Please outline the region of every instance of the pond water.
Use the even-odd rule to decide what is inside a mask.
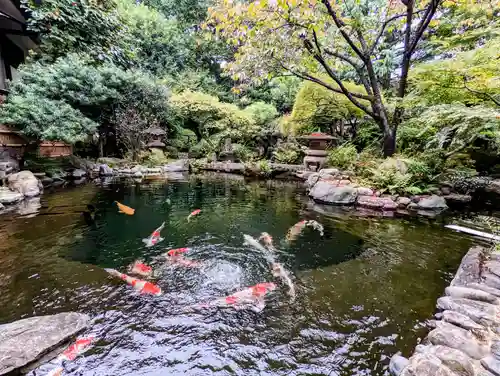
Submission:
[[[70,310],[87,313],[92,317],[92,326],[86,334],[94,334],[98,339],[92,348],[66,367],[65,374],[75,375],[386,375],[390,357],[400,349],[409,356],[420,337],[426,334],[425,322],[435,312],[435,302],[451,279],[462,257],[472,243],[472,239],[445,229],[438,223],[385,219],[352,218],[348,216],[318,214],[296,186],[280,182],[245,182],[239,178],[201,176],[183,181],[140,183],[112,182],[102,187],[94,184],[44,195],[37,215],[8,214],[0,217],[0,324],[35,315],[51,314]],[[189,310],[191,305],[229,294],[260,282],[274,281],[267,261],[258,251],[243,245],[243,233],[258,237],[263,230],[271,234],[279,251],[278,258],[290,272],[297,291],[297,299],[291,303],[284,286],[269,294],[263,312],[225,309]],[[110,277],[102,268],[113,268],[123,271],[136,259],[142,259],[162,270],[156,282],[164,292],[161,296],[140,295],[121,281]],[[189,257],[203,262],[201,269],[164,267],[154,258],[170,248],[190,247]],[[302,218],[317,220],[325,226],[324,237],[309,228],[289,247],[284,241],[287,230]],[[146,248],[142,240],[165,220],[166,226],[162,233],[166,240],[151,248]],[[87,225],[81,213],[90,202],[97,208],[95,224]],[[135,208],[135,216],[118,214],[115,200]],[[197,207],[203,211],[188,223],[185,217]]]

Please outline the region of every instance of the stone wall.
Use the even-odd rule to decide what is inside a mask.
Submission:
[[[463,259],[455,277],[445,291],[445,295],[437,300],[437,307],[439,311],[430,323],[433,328],[423,342],[417,346],[413,355],[408,360],[397,353],[391,360],[389,369],[393,376],[430,376],[434,375],[463,376],[500,376],[500,253],[496,253],[483,247],[476,246],[470,249]]]

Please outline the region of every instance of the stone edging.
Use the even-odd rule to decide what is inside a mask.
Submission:
[[[500,376],[500,253],[494,253],[483,247],[477,246],[470,249],[464,257],[456,274],[449,287],[445,288],[445,296],[438,299],[437,306],[440,311],[430,323],[433,329],[422,343],[416,347],[414,354],[408,360],[397,353],[392,357],[389,368],[390,372],[393,376],[430,376],[434,375],[453,376]]]

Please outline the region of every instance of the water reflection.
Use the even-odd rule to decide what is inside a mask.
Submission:
[[[107,181],[105,186],[88,185],[51,196],[43,196],[39,216],[4,219],[0,225],[0,281],[3,293],[0,297],[0,321],[5,322],[23,317],[72,310],[89,313],[93,318],[92,332],[99,338],[95,346],[66,370],[69,375],[207,375],[386,375],[389,357],[399,349],[409,353],[426,330],[422,323],[434,313],[435,302],[470,244],[470,240],[462,235],[446,232],[438,225],[402,221],[352,218],[340,215],[328,216],[309,209],[296,186],[283,183],[258,182],[247,184],[231,178],[216,179],[205,176],[177,182],[122,183]],[[243,245],[242,233],[257,236],[264,231],[270,233],[278,250],[278,261],[291,271],[298,297],[292,305],[284,287],[273,292],[262,313],[216,309],[192,311],[191,306],[273,278],[268,262],[259,251]],[[120,281],[108,277],[102,268],[109,267],[124,271],[129,264],[140,258],[154,266],[158,273],[155,281],[165,293],[159,297],[141,296]],[[203,262],[200,268],[192,269],[163,264],[157,257],[170,248],[189,247],[189,258]],[[315,219],[325,225],[324,238],[312,229],[306,231],[289,247],[284,240],[287,230],[301,219]],[[156,247],[146,248],[141,240],[163,221],[167,224],[162,234],[166,239]],[[89,203],[97,208],[95,224],[88,226],[81,213]],[[114,204],[115,200],[135,208],[135,216],[121,215]],[[202,213],[187,223],[186,216],[195,208],[202,208]]]

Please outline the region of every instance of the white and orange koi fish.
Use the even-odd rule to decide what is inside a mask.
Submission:
[[[321,224],[314,220],[302,220],[297,223],[290,228],[286,236],[286,239],[288,243],[289,243],[295,240],[302,232],[305,228],[306,227],[310,227],[320,232],[320,235],[323,236],[323,232],[324,228]]]
[[[288,294],[290,297],[290,301],[292,302],[296,299],[295,287],[291,279],[288,271],[284,268],[282,264],[278,263],[272,263],[271,266],[271,271],[274,277],[276,278],[280,278],[283,282],[283,283],[287,285],[288,289]]]
[[[148,277],[152,274],[153,270],[151,266],[144,264],[142,261],[138,260],[131,265],[130,265],[128,269],[131,274],[139,275],[143,277]]]
[[[201,266],[201,262],[191,260],[184,258],[183,254],[189,250],[189,248],[180,248],[176,249],[172,249],[167,252],[168,253],[163,254],[167,259],[169,263],[189,267],[196,267]]]
[[[141,280],[127,275],[119,272],[114,269],[104,269],[111,275],[117,277],[121,279],[131,286],[142,294],[162,295],[162,292],[160,287],[150,282]]]
[[[199,214],[200,214],[201,210],[202,209],[197,209],[195,210],[188,215],[187,220],[189,222],[191,218]]]
[[[95,338],[91,336],[85,338],[81,338],[76,341],[70,346],[61,354],[56,358],[55,362],[59,364],[59,366],[50,371],[47,376],[61,376],[64,369],[60,365],[64,361],[71,361],[75,359],[79,355],[82,353],[91,345]]]
[[[249,308],[257,312],[262,311],[265,307],[264,297],[270,292],[276,290],[276,285],[271,282],[264,282],[244,289],[226,297],[218,298],[208,303],[197,305],[196,308],[221,307],[231,307],[237,309],[242,309]]]
[[[142,240],[146,245],[146,247],[151,247],[165,239],[160,236],[161,229],[162,231],[165,226],[165,222],[163,222],[160,227],[159,227],[153,231],[153,232],[149,237]]]

